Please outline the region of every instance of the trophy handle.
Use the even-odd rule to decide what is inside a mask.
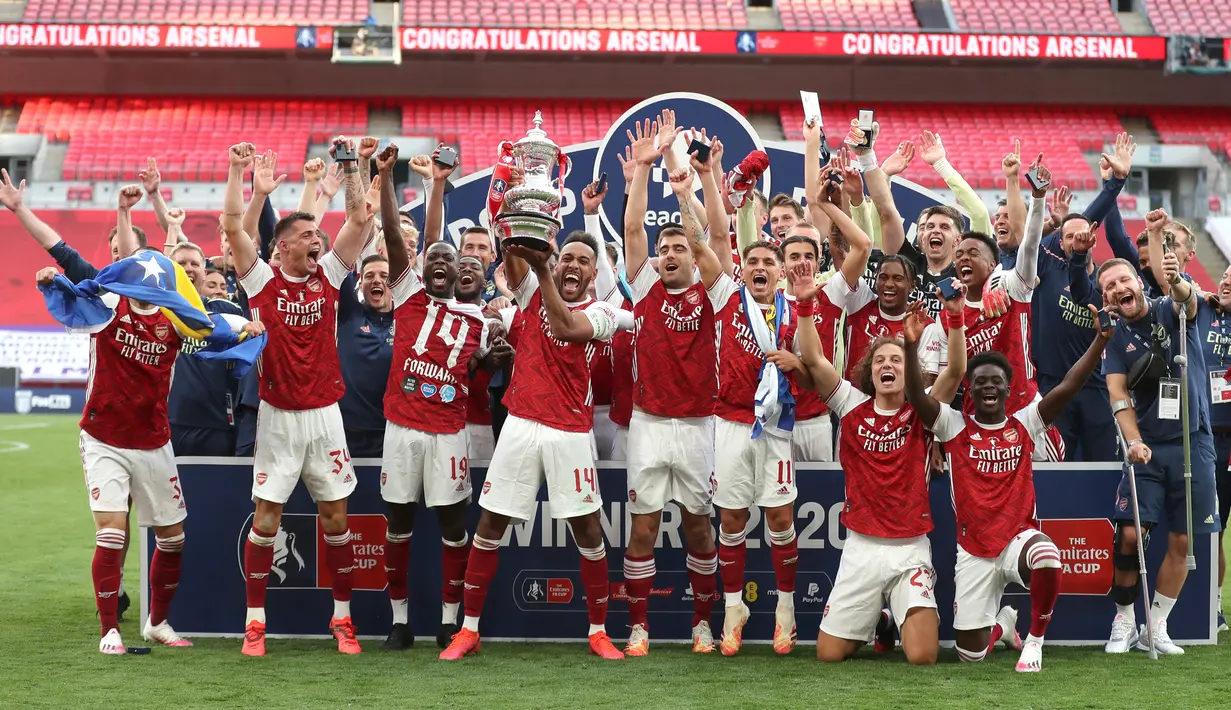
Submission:
[[[513,143],[507,140],[504,140],[498,143],[497,149],[498,159],[506,155],[512,155]]]
[[[565,179],[571,173],[572,163],[571,157],[568,156],[561,150],[558,160],[560,168],[560,174],[559,178],[562,184]]]

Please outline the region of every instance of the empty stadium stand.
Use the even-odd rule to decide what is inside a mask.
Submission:
[[[959,29],[978,32],[1014,32],[1072,34],[1121,34],[1122,29],[1107,0],[1052,0],[1046,3],[1024,2],[1017,0],[949,0]]]
[[[17,133],[42,133],[51,140],[69,143],[62,174],[64,180],[132,180],[143,166],[145,155],[155,155],[163,159],[162,176],[169,181],[225,181],[227,168],[222,159],[228,146],[241,139],[255,143],[259,149],[273,149],[281,155],[280,167],[294,179],[300,178],[309,142],[324,142],[337,133],[366,133],[368,106],[363,102],[165,100],[104,98],[78,99],[41,98],[27,101],[17,125]]]
[[[643,3],[620,0],[420,0],[403,3],[403,23],[408,26],[459,26],[630,29],[737,29],[748,27],[744,0],[648,0]]]
[[[1088,165],[1082,151],[1100,149],[1123,128],[1111,108],[1095,107],[1076,109],[1058,107],[1018,106],[901,105],[876,106],[876,117],[882,128],[876,152],[883,161],[901,141],[914,138],[925,128],[941,135],[950,161],[976,189],[996,189],[1003,185],[1002,159],[1012,149],[1014,137],[1022,139],[1022,161],[1026,165],[1042,152],[1056,182],[1077,189],[1098,189],[1097,176]],[[832,147],[838,147],[846,134],[845,122],[858,113],[856,105],[826,104],[821,107],[829,126],[827,136]],[[780,115],[788,140],[802,139],[803,112],[797,103],[780,105]],[[943,181],[918,156],[902,176],[926,187],[943,187]]]
[[[313,24],[360,24],[369,14],[370,0],[29,0],[24,16],[25,21],[50,22],[115,22],[280,25]]]
[[[916,30],[920,26],[912,8],[911,0],[778,0],[777,5],[784,29],[790,31],[796,30],[855,29]]]
[[[1231,113],[1226,110],[1202,108],[1181,108],[1170,107],[1151,109],[1146,113],[1164,143],[1180,143],[1205,145],[1216,153],[1224,153],[1231,157]]]
[[[1215,0],[1151,0],[1147,5],[1147,13],[1156,33],[1164,35],[1179,34],[1210,36],[1231,36],[1231,3]]]

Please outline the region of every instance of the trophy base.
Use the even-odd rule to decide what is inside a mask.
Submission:
[[[528,211],[503,212],[493,220],[493,226],[502,243],[514,244],[541,251],[551,251],[562,224],[560,220],[540,212]]]

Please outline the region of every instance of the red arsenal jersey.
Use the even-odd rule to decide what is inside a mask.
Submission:
[[[570,343],[559,340],[553,336],[536,275],[529,271],[523,282],[514,288],[517,303],[524,316],[524,329],[519,336],[511,383],[503,401],[510,414],[564,431],[589,432],[593,429],[593,395],[590,369],[601,341],[609,340],[616,331],[616,311],[608,304],[590,299],[569,305],[570,311],[584,311],[593,323],[596,339],[583,343]]]
[[[840,308],[833,303],[823,288],[816,296],[816,306],[813,318],[814,325],[818,333],[823,354],[832,364],[835,355],[838,325],[842,315]],[[796,421],[806,421],[828,413],[829,409],[820,393],[808,390],[803,390],[798,393],[795,413]],[[793,297],[787,297],[794,304]]]
[[[999,425],[987,426],[949,407],[943,406],[933,429],[938,440],[946,443],[944,449],[951,473],[952,491],[958,529],[958,544],[970,554],[986,558],[997,558],[1008,543],[1023,530],[1038,528],[1032,470],[1032,455],[1035,447],[1044,445],[1046,428],[1039,416],[1037,404],[1032,404],[1016,412]]]
[[[666,288],[647,259],[629,284],[634,303],[634,327],[632,376],[633,384],[632,403],[642,411],[660,417],[682,418],[705,417],[713,415],[718,384],[718,365],[715,341],[715,311],[703,285],[698,283],[674,292]]]
[[[100,331],[91,335],[86,401],[80,427],[97,440],[117,448],[146,450],[159,449],[170,440],[167,406],[173,368],[182,340],[172,323],[157,306],[139,310],[126,298],[119,298],[109,323]]]
[[[633,344],[634,336],[633,331],[621,330],[612,339],[613,364],[612,377],[612,401],[609,416],[610,420],[619,426],[628,428],[633,408]],[[625,299],[622,310],[632,310],[632,304]]]
[[[605,342],[596,342],[596,353],[591,368],[594,406],[608,406],[612,404],[613,398],[613,345],[611,341]]]
[[[709,299],[715,311],[715,320],[719,346],[719,386],[713,414],[727,420],[751,425],[755,423],[754,403],[761,368],[765,358],[746,320],[739,285],[728,275],[722,274],[708,290]],[[782,330],[780,348],[794,351],[795,347],[795,310],[791,307],[788,324]],[[764,318],[770,306],[764,305],[761,313],[752,316]],[[786,377],[792,382],[792,394],[799,393],[789,372]],[[783,315],[775,314],[775,320]]]
[[[470,378],[465,421],[469,424],[488,426],[492,425],[492,417],[490,409],[490,399],[489,386],[493,377],[494,373],[480,368],[475,370]]]
[[[902,339],[906,312],[894,316],[881,311],[876,293],[862,279],[853,290],[839,273],[826,284],[826,291],[831,297],[847,314],[844,332],[845,352],[845,378],[856,383],[859,377],[859,364],[874,341],[881,337]],[[936,362],[940,355],[939,350],[947,347],[946,337],[939,324],[926,315],[923,319],[926,324],[919,345],[919,357],[925,365]]]
[[[908,402],[895,411],[882,411],[875,406],[875,400],[844,379],[827,401],[841,420],[838,456],[845,476],[846,499],[842,514],[842,523],[850,529],[865,535],[886,538],[908,538],[927,534],[933,528],[929,499],[929,457],[932,437]]]
[[[351,269],[332,250],[321,258],[316,273],[303,277],[292,277],[258,259],[241,279],[241,285],[248,297],[253,320],[260,320],[266,328],[268,341],[257,363],[261,400],[283,410],[306,410],[324,407],[338,402],[345,392],[337,350],[337,319],[339,288]]]
[[[1030,323],[1033,286],[1024,284],[1015,269],[998,274],[998,279],[989,279],[988,290],[998,280],[1009,296],[1009,311],[995,318],[987,318],[982,312],[982,303],[968,303],[965,309],[967,353],[968,359],[987,351],[1001,352],[1007,358],[1014,371],[1005,411],[1017,411],[1024,408],[1035,400],[1038,393],[1035,371],[1030,351]],[[973,412],[973,402],[967,396],[963,406],[967,413]]]
[[[431,433],[456,433],[464,428],[470,389],[469,364],[472,356],[486,344],[487,326],[478,306],[433,298],[426,293],[420,277],[409,268],[396,284],[391,284],[394,309],[394,330],[393,359],[384,400],[385,415],[388,420],[404,427]]]

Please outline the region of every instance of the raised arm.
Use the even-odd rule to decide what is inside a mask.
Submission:
[[[644,223],[648,199],[647,194],[650,172],[660,153],[654,144],[658,129],[657,124],[646,119],[634,125],[634,130],[625,130],[630,142],[621,163],[627,176],[630,163],[632,167],[631,180],[627,187],[628,199],[625,207],[624,228],[625,267],[628,274],[632,275],[638,273],[649,257],[648,236]]]
[[[50,250],[62,241],[60,235],[53,229],[36,216],[24,202],[24,192],[26,185],[26,180],[22,180],[16,186],[11,180],[7,170],[0,169],[0,204],[11,211],[25,229],[39,244],[44,250]]]
[[[250,143],[241,143],[232,146],[228,151],[229,169],[223,204],[222,228],[231,250],[234,266],[237,274],[246,275],[259,257],[248,233],[243,226],[244,209],[243,194],[243,182],[246,169],[257,157],[255,147]]]
[[[1072,253],[1069,263],[1069,277],[1070,293],[1074,302],[1080,305],[1094,305],[1098,308],[1102,303],[1102,296],[1095,289],[1089,273],[1089,253],[1095,244],[1095,234],[1089,229],[1075,234],[1073,238]]]
[[[931,396],[939,402],[948,403],[952,402],[965,376],[967,367],[967,352],[964,317],[965,286],[959,283],[959,292],[955,299],[945,300],[945,310],[941,313],[947,332],[947,364],[941,371],[932,385]],[[912,303],[912,315],[907,317],[914,318],[916,312],[922,313],[921,309],[915,309]],[[922,302],[917,300],[916,304],[922,306]]]
[[[456,165],[452,167],[441,166],[436,160],[444,144],[440,144],[434,151],[429,162],[431,173],[431,188],[427,193],[424,227],[422,237],[424,251],[434,243],[441,240],[444,221],[444,207],[443,203],[448,179],[456,169]],[[421,158],[415,158],[422,164]]]
[[[138,176],[142,180],[142,185],[150,201],[157,221],[164,232],[168,232],[169,224],[167,218],[168,207],[161,194],[160,188],[161,176],[154,157],[148,157],[146,169],[140,172]]]
[[[372,218],[372,210],[365,197],[365,192],[360,175],[358,161],[341,161],[343,165],[344,185],[346,209],[346,221],[339,230],[333,243],[332,250],[344,264],[353,265],[364,246],[364,237],[368,221]],[[354,139],[341,138],[337,139],[345,141],[354,149]]]
[[[278,154],[270,150],[256,157],[253,167],[252,190],[252,197],[244,213],[243,222],[243,229],[249,235],[258,233],[261,215],[266,200],[287,178],[286,173],[276,177]],[[318,225],[320,220],[318,215],[317,221]]]
[[[803,127],[803,135],[805,143],[804,162],[805,177],[804,193],[811,205],[811,197],[819,193],[822,172],[821,153],[821,142],[823,135],[823,129],[819,121],[811,121],[805,120]],[[828,233],[826,229],[822,234]]]
[[[371,185],[371,162],[379,146],[379,140],[371,136],[367,136],[359,139],[357,146],[358,166],[363,191],[366,193]]]
[[[921,421],[930,426],[935,423],[940,414],[942,404],[933,397],[927,393],[918,353],[918,340],[911,342],[908,338],[905,347],[905,394],[910,404],[920,416]]]
[[[305,163],[303,167],[303,187],[298,205],[298,211],[314,215],[318,226],[322,221],[324,212],[317,212],[317,193],[320,183],[326,172],[326,166],[323,160],[319,158],[313,158]]]
[[[925,130],[918,138],[922,159],[933,167],[953,193],[959,205],[969,215],[972,230],[992,234],[992,228],[987,208],[977,194],[951,164],[947,160],[947,155],[939,134],[935,134]]]
[[[840,268],[843,277],[852,289],[857,288],[866,270],[871,248],[871,241],[867,234],[855,224],[851,218],[840,208],[836,201],[841,191],[837,186],[827,182],[818,196],[817,202],[840,231],[850,248]]]
[[[1034,287],[1037,277],[1039,245],[1042,239],[1043,223],[1047,214],[1046,197],[1048,187],[1045,185],[1042,189],[1033,191],[1026,226],[1025,236],[1019,246],[1015,270],[1022,283],[1030,288]],[[1037,162],[1040,178],[1050,181],[1050,173],[1047,168]]]
[[[132,227],[131,210],[141,199],[143,192],[142,186],[136,185],[129,185],[120,189],[118,199],[117,222],[117,232],[115,238],[116,252],[121,259],[134,254],[139,247],[135,232]]]
[[[405,242],[401,235],[400,222],[393,170],[398,158],[399,150],[396,144],[391,143],[375,158],[380,180],[380,207],[381,223],[384,236],[386,254],[389,261],[389,283],[397,283],[410,267],[411,261]]]
[[[1047,393],[1038,404],[1039,415],[1044,424],[1050,425],[1056,421],[1065,408],[1084,386],[1089,377],[1101,363],[1104,349],[1114,333],[1114,320],[1110,328],[1098,331],[1084,354],[1066,375],[1061,383]],[[1087,306],[1095,323],[1098,324],[1098,309],[1093,306]],[[1112,376],[1108,375],[1108,385]]]
[[[818,289],[815,283],[815,267],[813,263],[805,260],[800,262],[789,270],[788,278],[792,285],[797,305],[797,344],[800,350],[800,357],[815,388],[823,398],[832,395],[841,383],[841,375],[825,355],[820,340],[813,315],[816,304],[815,297]]]
[[[550,265],[551,252],[532,249],[524,246],[510,244],[505,247],[507,255],[524,264],[523,268],[532,268],[538,280],[539,289],[553,337],[565,342],[586,342],[596,337],[594,324],[584,310],[572,311],[557,290]]]
[[[690,145],[695,135],[705,140],[704,131],[697,133],[693,131],[684,132],[683,128],[676,125],[676,119],[674,111],[670,109],[664,109],[658,119],[659,130],[657,139],[662,157],[664,166],[669,174],[687,167],[687,162],[683,161],[673,148],[677,138],[682,132]],[[692,213],[701,220],[704,228],[705,214],[700,201],[696,198],[695,194],[690,191],[686,198],[693,203]]]
[[[715,229],[730,238],[726,227],[729,221],[722,203],[721,191],[718,185],[717,156],[721,155],[722,143],[714,136],[711,140],[711,152],[708,161],[700,161],[694,152],[690,157],[690,165],[697,174],[701,182],[704,208],[707,214],[711,238]],[[703,285],[707,287],[714,283],[724,270],[723,264],[719,256],[711,249],[707,240],[702,232],[690,236],[691,251],[700,273]],[[724,251],[729,263],[731,260],[729,244]]]
[[[176,247],[180,244],[188,241],[182,229],[186,215],[183,209],[177,208],[167,210],[165,217],[166,221],[166,238],[163,251],[164,255],[170,256]]]
[[[1008,242],[1015,246],[1020,245],[1023,240],[1026,228],[1027,212],[1021,189],[1021,140],[1015,140],[1013,151],[1005,156],[1002,162],[1002,170],[1006,179],[1006,207],[1008,218],[1009,237]],[[1019,249],[1019,259],[1021,254]]]
[[[878,169],[866,168],[864,172],[864,178],[875,209],[878,213],[882,232],[881,247],[885,254],[898,254],[906,242],[906,229],[894,203],[891,207],[897,215],[895,224],[890,224],[886,211],[892,202],[891,183],[892,177],[905,171],[916,155],[915,146],[911,140],[900,143],[896,151],[887,158]]]
[[[340,163],[333,163],[326,171],[320,182],[320,195],[316,197],[314,209],[309,210],[317,219],[318,223],[323,220],[323,216],[327,213],[330,204],[340,189],[342,182],[342,167]]]
[[[1131,172],[1132,158],[1137,147],[1131,135],[1123,131],[1116,136],[1114,153],[1103,153],[1100,158],[1100,173],[1104,180],[1103,188],[1083,213],[1087,220],[1093,222],[1097,221],[1106,223],[1113,209],[1118,212],[1118,198]]]

